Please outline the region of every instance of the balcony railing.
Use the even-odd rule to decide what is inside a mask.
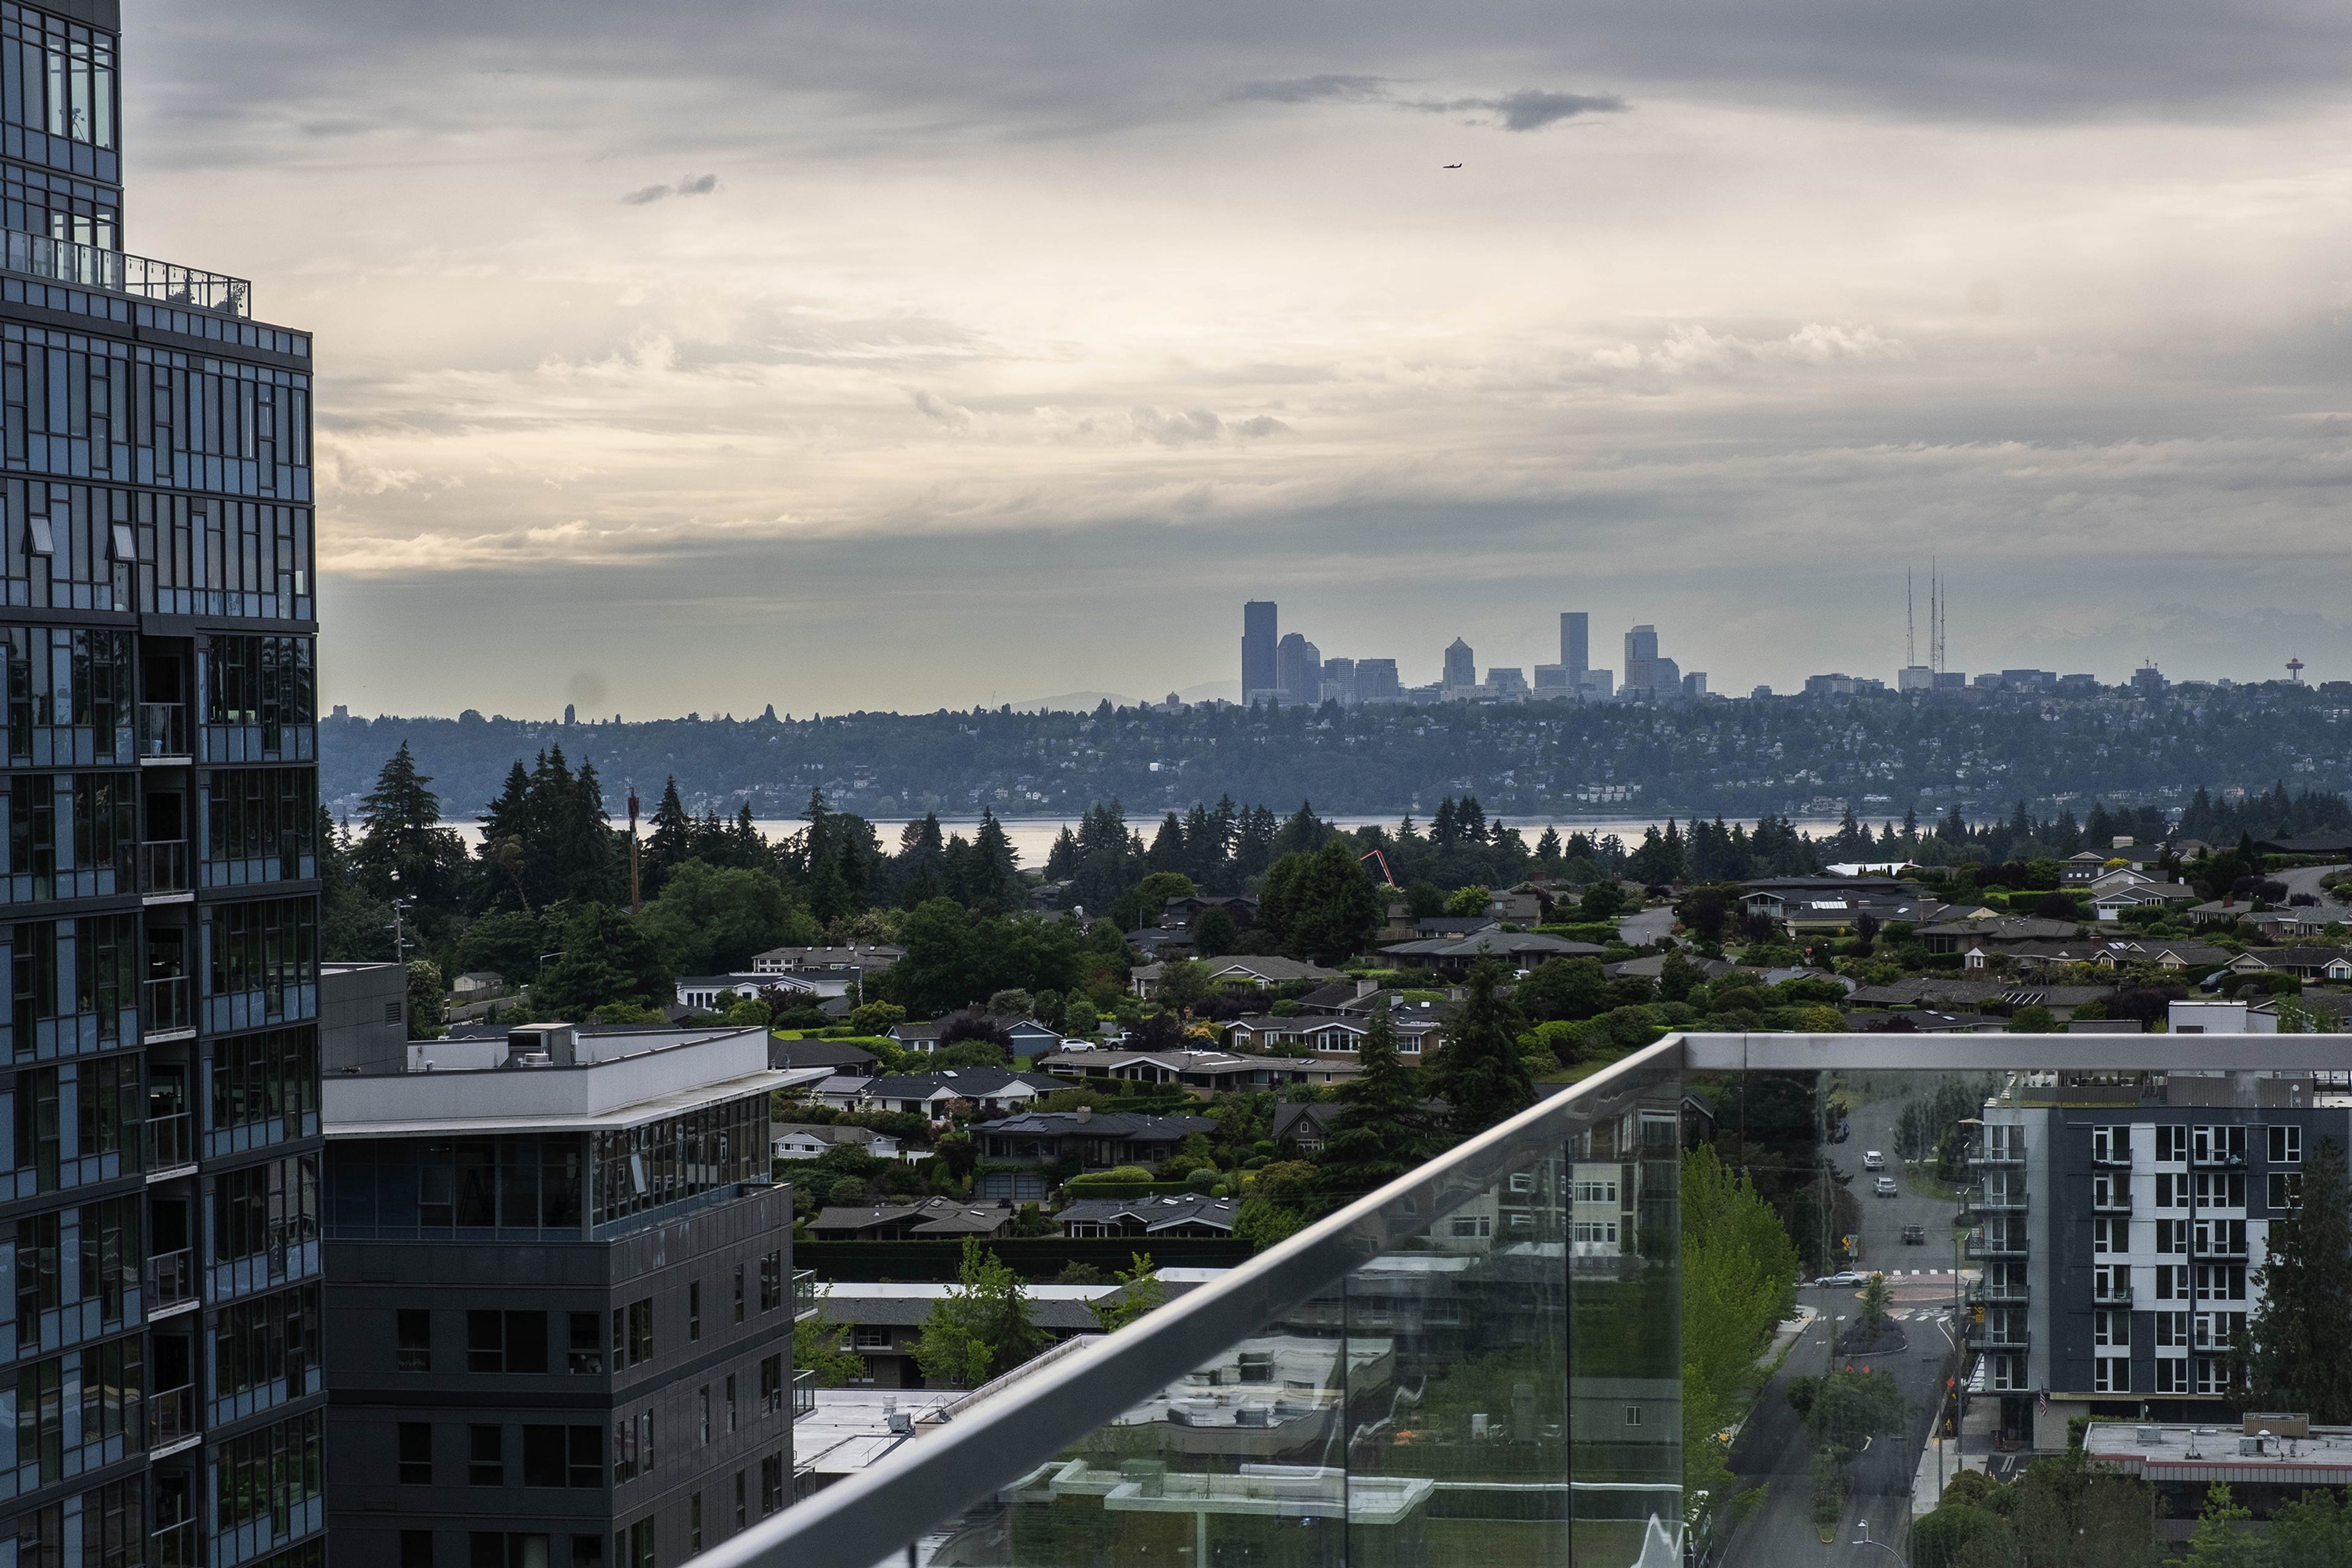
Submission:
[[[148,1446],[151,1449],[170,1445],[200,1435],[197,1415],[196,1390],[192,1384],[170,1390],[152,1393],[146,1396]]]
[[[174,894],[191,891],[189,847],[184,840],[144,841],[140,845],[141,890],[146,894]]]
[[[2111,1147],[2104,1152],[2095,1148],[2091,1157],[2091,1163],[2094,1167],[2106,1169],[2129,1168],[2133,1163],[2129,1148],[2115,1149]]]
[[[2132,1287],[2127,1284],[2115,1284],[2102,1289],[2095,1285],[2093,1292],[2093,1300],[2095,1305],[2129,1307],[2133,1299]]]
[[[817,1277],[814,1270],[795,1270],[793,1279],[793,1305],[795,1321],[811,1316],[819,1310],[821,1296]]]
[[[1972,1348],[1982,1350],[2027,1348],[2029,1342],[2028,1332],[2022,1325],[1998,1321],[1990,1319],[1984,1321],[1969,1323],[1964,1331],[1964,1339]]]
[[[2027,1192],[2021,1185],[1973,1191],[1965,1197],[1965,1205],[1969,1209],[1990,1213],[2023,1212],[2028,1206]]]
[[[186,975],[148,979],[142,984],[142,1026],[150,1037],[194,1028],[190,983]]]
[[[236,317],[250,316],[250,282],[221,274],[26,233],[10,231],[5,234],[5,266],[9,270],[57,281],[138,296],[156,302]]]
[[[1980,1280],[1968,1288],[1965,1300],[1971,1306],[2005,1304],[2011,1305],[2025,1305],[2030,1300],[2029,1289],[2024,1282]]]
[[[2246,1163],[2243,1152],[2210,1148],[2201,1152],[2192,1152],[2191,1164],[2195,1167],[2215,1169],[2242,1169]]]
[[[802,1369],[794,1373],[793,1382],[793,1402],[795,1419],[811,1414],[815,1409],[815,1372],[810,1369]]]
[[[148,1119],[144,1125],[146,1171],[152,1174],[194,1164],[197,1159],[192,1113],[184,1111]]]
[[[1965,1161],[1968,1164],[1978,1167],[2000,1168],[2023,1166],[2025,1161],[2022,1152],[2005,1148],[1997,1150],[1972,1148],[1966,1152]]]
[[[1429,1559],[1671,1563],[1719,1548],[1727,1523],[1685,1493],[1677,1431],[1679,1352],[1654,1328],[1679,1308],[1675,1251],[1640,1237],[1605,1276],[1566,1268],[1574,1184],[1589,1162],[1637,1187],[1626,1209],[1670,1239],[1679,1224],[1673,1160],[1651,1157],[1647,1132],[1677,1131],[1685,1076],[1734,1083],[1750,1075],[2007,1074],[2021,1102],[2064,1104],[2065,1074],[2352,1071],[2352,1036],[1971,1036],[1967,1049],[1883,1035],[1673,1035],[1486,1131],[1120,1330],[1002,1380],[943,1424],[864,1470],[710,1547],[696,1568],[954,1563],[986,1568],[1067,1559],[1108,1562],[1188,1553],[1199,1564],[1295,1558],[1339,1568]],[[2022,1256],[2024,1226],[1988,1226],[1969,1242],[1972,1256]],[[2025,1388],[2026,1358],[2012,1347],[1988,1348],[1993,1387]],[[1497,1373],[1481,1363],[1497,1343],[1552,1348]],[[1504,1206],[1530,1217],[1526,1240],[1479,1222]]]
[[[203,1568],[196,1521],[192,1519],[164,1525],[151,1533],[149,1561],[152,1568]]]
[[[2101,1191],[2095,1186],[2091,1207],[2095,1213],[2128,1215],[2133,1211],[2129,1189]]]
[[[148,1257],[144,1265],[144,1308],[149,1315],[197,1299],[198,1277],[193,1248]]]
[[[190,755],[185,707],[178,703],[143,702],[138,705],[138,750],[141,756],[157,757]]]

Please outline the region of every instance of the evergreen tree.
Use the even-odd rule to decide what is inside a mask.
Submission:
[[[696,826],[683,807],[674,774],[667,779],[662,796],[652,816],[649,835],[641,857],[641,881],[646,897],[656,895],[671,871],[692,857]],[[520,762],[509,780],[509,790],[524,779]]]
[[[2352,1193],[2347,1193],[2345,1151],[2334,1139],[2321,1138],[2302,1168],[2300,1205],[2270,1223],[2267,1258],[2253,1277],[2263,1304],[2251,1321],[2247,1366],[2255,1408],[2307,1412],[2313,1421],[2338,1425],[2352,1421]]]
[[[1023,887],[1018,869],[1018,858],[1006,833],[991,810],[985,808],[973,847],[975,890],[974,905],[999,913],[1012,912],[1023,904]]]
[[[622,911],[600,903],[589,905],[564,928],[561,952],[541,973],[531,991],[533,1004],[541,1008],[577,1020],[602,1007],[621,1004],[640,1007],[660,1007],[675,999],[673,979],[650,935]]]
[[[467,858],[456,831],[440,827],[440,798],[429,788],[431,778],[419,773],[404,740],[379,773],[374,788],[362,800],[362,832],[351,861],[359,884],[376,899],[405,898],[415,900],[418,921],[454,911]]]
[[[1066,881],[1076,874],[1078,859],[1078,846],[1075,834],[1066,826],[1060,830],[1049,850],[1045,870],[1046,880],[1054,882]]]
[[[1538,838],[1535,849],[1535,858],[1549,867],[1557,865],[1561,858],[1561,840],[1554,828],[1548,825]]]
[[[1349,839],[1332,837],[1316,852],[1286,854],[1267,871],[1257,917],[1258,926],[1273,934],[1288,954],[1328,965],[1336,964],[1363,950],[1380,930],[1385,918],[1371,881]]]
[[[1360,1074],[1336,1087],[1331,1096],[1341,1107],[1327,1125],[1316,1178],[1317,1188],[1329,1198],[1343,1199],[1372,1192],[1416,1167],[1428,1154],[1433,1134],[1423,1103],[1419,1072],[1402,1063],[1389,1007],[1383,1003],[1376,1011],[1359,1048]]]
[[[1146,856],[1146,870],[1189,873],[1189,859],[1184,841],[1182,822],[1175,812],[1171,811],[1165,815],[1155,834]]]
[[[1468,1135],[1494,1125],[1534,1102],[1533,1082],[1516,1042],[1525,1025],[1508,1001],[1497,994],[1503,972],[1498,963],[1484,958],[1472,966],[1465,996],[1444,1026],[1444,1043],[1434,1064],[1434,1089],[1451,1106],[1454,1130]]]

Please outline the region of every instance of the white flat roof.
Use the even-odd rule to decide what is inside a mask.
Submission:
[[[741,1098],[806,1081],[806,1070],[782,1073],[768,1068],[766,1029],[756,1027],[679,1034],[672,1031],[580,1037],[577,1066],[499,1067],[508,1053],[505,1040],[412,1042],[412,1071],[328,1076],[322,1080],[321,1121],[330,1139],[461,1132],[537,1131],[619,1128],[656,1121],[715,1102]]]

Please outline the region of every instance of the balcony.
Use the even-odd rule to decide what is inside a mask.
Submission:
[[[2095,1185],[2091,1206],[2094,1213],[2127,1215],[2133,1211],[2129,1189],[2102,1191]]]
[[[2103,1289],[2095,1285],[2093,1292],[2094,1305],[2104,1306],[2129,1307],[2133,1300],[2133,1289],[2127,1284],[2114,1284]]]
[[[149,1319],[198,1304],[199,1277],[193,1248],[148,1257],[144,1265],[144,1311]]]
[[[2190,1164],[2199,1169],[2242,1170],[2246,1163],[2242,1149],[2207,1148],[2201,1151],[2192,1152]]]
[[[1977,1168],[2001,1168],[2021,1167],[2026,1163],[2022,1150],[2003,1147],[1997,1149],[1970,1148],[1965,1154],[1965,1163]]]
[[[2111,1146],[2104,1150],[2095,1146],[2090,1162],[2095,1168],[2106,1169],[2128,1169],[2133,1163],[2128,1146],[2119,1149]]]
[[[820,1310],[821,1293],[814,1270],[795,1270],[793,1279],[793,1310],[795,1321],[814,1316]]]
[[[1978,1213],[2021,1213],[2028,1208],[2028,1194],[2023,1186],[2003,1186],[1971,1191],[1964,1199],[1964,1208]]]
[[[189,847],[184,840],[143,841],[140,846],[141,892],[150,900],[189,895],[192,891]]]
[[[202,1429],[198,1422],[196,1391],[192,1384],[173,1389],[148,1394],[145,1401],[147,1415],[147,1447],[151,1458],[194,1443],[201,1438]]]
[[[186,760],[191,757],[185,706],[178,703],[142,702],[138,705],[137,751],[142,760]]]
[[[1329,1568],[1431,1562],[1656,1563],[1721,1560],[1733,1517],[1683,1489],[1679,1344],[1655,1330],[1686,1309],[1673,1257],[1629,1253],[1604,1277],[1566,1271],[1540,1243],[1574,1234],[1573,1172],[1589,1161],[1635,1184],[1624,1202],[1671,1237],[1681,1219],[1671,1167],[1653,1175],[1644,1129],[1678,1127],[1686,1079],[1786,1088],[1782,1074],[1912,1075],[1940,1089],[1955,1075],[2003,1074],[2002,1097],[2028,1109],[2065,1107],[2074,1075],[2218,1070],[2242,1077],[2198,1090],[2219,1104],[2252,1101],[2256,1073],[2352,1069],[2352,1036],[1971,1036],[1965,1040],[1759,1034],[1667,1036],[1313,1222],[1287,1240],[1118,1330],[1011,1371],[931,1432],[721,1543],[719,1568],[908,1562],[1313,1562]],[[2024,1271],[1996,1265],[1974,1294],[1985,1320],[1970,1331],[1994,1390],[2029,1390],[2026,1317],[2007,1282]],[[1970,1258],[2023,1258],[2028,1227],[2011,1216],[1988,1221],[1968,1243]],[[1478,1224],[1496,1211],[1528,1214],[1538,1247]]]
[[[152,1568],[204,1568],[196,1521],[192,1519],[164,1525],[151,1533],[148,1562]]]
[[[1965,1296],[1966,1303],[1972,1307],[1990,1305],[2023,1305],[2030,1301],[2029,1289],[2022,1281],[1979,1281],[1969,1287]]]
[[[793,1404],[794,1418],[798,1419],[813,1413],[815,1407],[815,1373],[809,1369],[801,1369],[793,1373]]]
[[[145,1168],[150,1182],[165,1179],[194,1168],[198,1161],[192,1114],[184,1111],[149,1119],[144,1124]]]
[[[142,1034],[148,1041],[194,1032],[194,1018],[189,977],[182,975],[149,979],[142,983],[141,1013]]]
[[[25,233],[8,231],[3,267],[11,271],[54,281],[134,296],[158,303],[243,319],[251,315],[249,281],[179,265]]]

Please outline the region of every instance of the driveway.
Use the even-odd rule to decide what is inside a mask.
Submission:
[[[2348,869],[2341,864],[2293,868],[2274,873],[2273,878],[2286,886],[2290,896],[2300,893],[2314,895],[2326,908],[2341,916],[2352,912],[2352,906],[2336,898],[2332,891],[2319,887],[2320,879],[2327,874]]]
[[[1620,918],[1617,928],[1621,940],[1637,948],[1652,944],[1671,935],[1675,918],[1673,907],[1668,905],[1643,910]]]

